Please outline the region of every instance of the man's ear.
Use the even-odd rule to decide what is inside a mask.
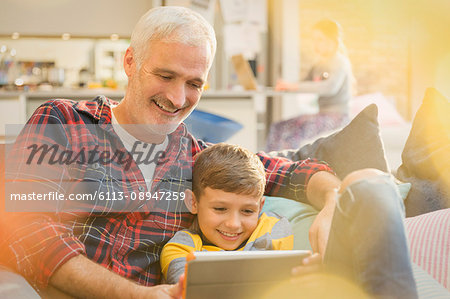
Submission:
[[[266,197],[265,199],[264,195],[261,199],[259,209],[260,213],[264,205]]]
[[[136,62],[135,58],[134,51],[131,47],[128,47],[124,56],[123,66],[126,74],[129,78],[136,70]]]
[[[190,189],[186,189],[185,192],[185,199],[184,199],[186,207],[187,207],[192,214],[197,214],[198,210],[197,204],[197,200],[194,193]]]

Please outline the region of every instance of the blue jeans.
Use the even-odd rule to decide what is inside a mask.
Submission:
[[[350,185],[338,200],[333,220],[325,256],[325,264],[331,271],[347,277],[359,283],[364,290],[378,298],[417,298],[417,293],[415,281],[413,277],[410,258],[403,221],[404,215],[404,206],[395,184],[389,175],[384,175],[358,181]]]

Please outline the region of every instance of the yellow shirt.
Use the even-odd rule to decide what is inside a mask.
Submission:
[[[177,232],[174,236],[164,247],[162,251],[160,260],[162,272],[166,283],[176,283],[183,272],[186,262],[186,257],[190,252],[197,251],[222,251],[223,249],[214,245],[204,244],[200,235],[192,230],[186,229]],[[268,212],[260,215],[257,226],[244,246],[236,250],[289,250],[293,249],[293,236],[291,227],[287,219],[274,213]]]

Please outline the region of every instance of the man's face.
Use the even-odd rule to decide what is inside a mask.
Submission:
[[[249,238],[257,226],[259,213],[264,202],[263,198],[247,195],[236,194],[206,187],[200,199],[194,199],[192,213],[197,214],[199,226],[204,236],[208,241],[225,250],[233,250]]]
[[[148,125],[153,133],[164,136],[174,131],[179,124],[186,118],[197,105],[207,78],[210,65],[210,50],[206,43],[202,46],[192,46],[175,42],[151,41],[143,58],[140,68],[138,69],[133,51],[128,48],[125,58],[124,66],[129,79],[129,84],[124,102],[126,109],[120,109],[120,117],[119,122],[125,124],[141,124]]]

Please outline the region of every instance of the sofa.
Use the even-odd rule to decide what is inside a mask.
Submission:
[[[402,121],[397,123],[379,118],[377,105],[360,102],[362,108],[354,110],[355,116],[350,124],[338,131],[318,139],[311,143],[305,144],[298,149],[285,151],[280,154],[295,160],[311,157],[327,161],[341,178],[353,170],[369,167],[376,168],[402,176],[403,182],[399,182],[399,190],[403,195],[408,210],[409,197],[416,181],[408,178],[431,180],[440,184],[436,192],[442,192],[443,203],[427,202],[422,207],[411,210],[416,214],[405,219],[405,225],[408,235],[412,261],[420,298],[450,298],[450,288],[450,213],[447,189],[450,185],[448,175],[450,152],[450,125],[446,119],[450,112],[450,103],[435,90],[428,90],[424,102],[418,113],[433,115],[432,111],[437,109],[444,118],[434,117],[434,131],[440,140],[437,145],[442,151],[431,148],[429,156],[420,158],[420,152],[411,154],[417,146],[415,138],[422,133],[422,125],[415,120],[412,125]],[[294,249],[310,249],[308,238],[308,231],[317,211],[310,206],[287,199],[268,197],[263,210],[273,211],[288,218],[294,229]],[[441,163],[437,176],[432,176],[428,173],[421,174],[421,166],[410,162],[412,156],[417,160],[435,159],[434,153]],[[0,194],[4,194],[4,145],[0,143]],[[3,217],[4,205],[1,201],[0,221]],[[375,97],[368,96],[366,102]]]
[[[354,170],[370,167],[390,172],[399,179],[397,185],[405,203],[406,211],[405,228],[407,233],[413,267],[420,298],[450,298],[450,198],[449,194],[450,184],[450,117],[450,102],[435,89],[430,88],[426,92],[423,102],[411,124],[404,121],[390,104],[379,94],[367,95],[359,98],[359,103],[352,103],[352,121],[346,127],[331,133],[327,132],[314,141],[302,143],[299,149],[270,153],[274,155],[281,155],[293,160],[301,160],[307,158],[315,158],[328,162],[341,179]],[[310,206],[287,199],[268,197],[264,209],[276,212],[287,217],[292,225],[294,233],[294,248],[299,249],[310,249],[308,238],[308,230],[318,212]]]

